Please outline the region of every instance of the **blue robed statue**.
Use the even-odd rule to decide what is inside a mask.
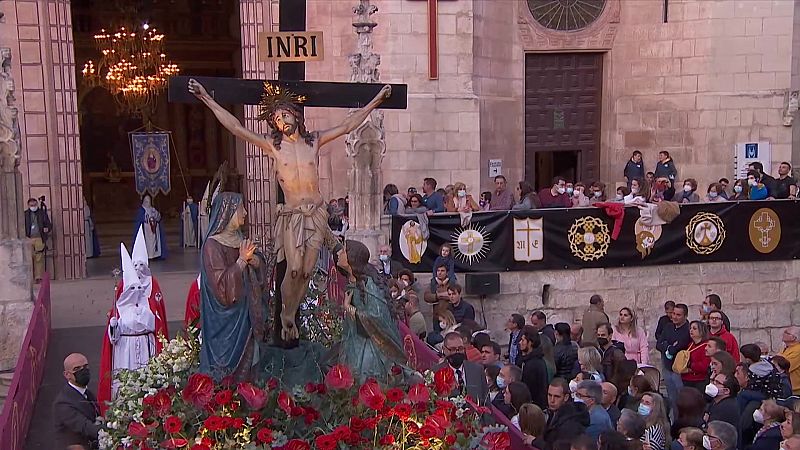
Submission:
[[[241,229],[247,215],[241,194],[225,192],[216,196],[213,202],[208,232],[201,253],[201,273],[200,284],[201,296],[202,344],[200,356],[200,370],[218,379],[230,375],[239,380],[254,379],[265,346],[265,326],[271,268],[264,256],[251,241],[244,238]]]

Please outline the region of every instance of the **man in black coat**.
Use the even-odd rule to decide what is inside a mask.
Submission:
[[[466,360],[466,350],[464,341],[461,335],[455,332],[451,332],[445,336],[442,349],[446,360],[434,368],[434,372],[444,367],[446,367],[453,371],[456,382],[456,386],[451,396],[465,395],[470,397],[481,406],[485,405],[488,397],[488,387],[485,372],[483,366]]]
[[[95,394],[88,390],[87,386],[90,380],[90,372],[87,358],[83,354],[72,353],[64,361],[64,376],[67,382],[56,399],[53,412],[54,423],[59,449],[78,450],[97,448],[98,434],[101,426],[95,422],[99,411]]]
[[[740,422],[740,411],[736,401],[736,397],[740,389],[739,383],[733,374],[724,372],[716,375],[706,387],[705,392],[712,400],[707,407],[706,416],[706,423],[717,421],[726,422],[737,428]]]
[[[544,410],[547,406],[547,383],[548,377],[546,364],[543,358],[543,352],[541,342],[541,338],[538,332],[534,327],[528,325],[523,328],[519,341],[520,353],[518,358],[517,365],[522,368],[522,382],[526,384],[531,394],[531,401]]]
[[[497,378],[497,383],[500,391],[490,403],[510,419],[512,418],[515,413],[512,406],[505,403],[504,398],[504,393],[507,386],[514,382],[521,382],[522,371],[518,366],[511,364],[506,364],[500,371],[500,373]]]
[[[547,444],[552,448],[555,443],[562,440],[571,441],[576,437],[582,435],[590,424],[589,413],[583,404],[576,403],[571,400],[569,385],[565,379],[556,378],[548,385],[547,396],[547,421],[544,438]]]
[[[50,219],[45,209],[40,206],[39,201],[31,197],[28,201],[28,208],[25,212],[25,234],[27,238],[31,239],[33,246],[33,259],[34,277],[37,282],[40,281],[45,270],[45,260],[46,242],[52,226]]]

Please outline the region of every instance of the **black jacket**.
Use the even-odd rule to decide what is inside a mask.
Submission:
[[[548,337],[551,343],[551,344],[555,344],[556,340],[555,336],[555,332],[554,328],[552,324],[547,324],[539,331],[540,335]]]
[[[657,326],[655,333],[656,342],[660,341],[665,327],[671,323],[671,317],[665,314],[666,315],[661,316],[658,321]]]
[[[628,184],[630,184],[630,181],[637,177],[640,180],[644,180],[645,176],[645,171],[643,162],[635,163],[633,160],[629,159],[626,164],[624,171],[624,175],[628,180]]]
[[[729,423],[738,429],[740,424],[740,411],[735,397],[729,397],[722,400],[718,403],[710,403],[707,408],[708,416],[707,423],[714,421],[721,421]]]
[[[98,413],[96,396],[87,389],[86,394],[88,398],[84,398],[77,390],[66,383],[56,399],[53,408],[54,427],[56,432],[58,445],[62,448],[72,445],[83,445],[89,448],[96,447],[100,425],[94,423]]]
[[[528,386],[531,396],[532,402],[538,406],[543,410],[547,407],[547,391],[549,383],[546,364],[543,358],[542,348],[538,347],[528,354],[520,354],[518,357],[518,364],[522,369],[522,377],[521,381]]]
[[[505,403],[504,398],[503,391],[500,391],[495,397],[490,404],[503,413],[509,420],[514,416],[514,411],[512,406]]]
[[[662,362],[664,366],[664,370],[671,370],[675,355],[681,350],[687,349],[691,341],[689,334],[689,321],[687,320],[682,326],[677,327],[671,322],[665,325],[661,337],[657,343],[656,347],[662,353]],[[666,353],[670,354],[671,358],[667,358]]]
[[[574,369],[578,358],[577,350],[578,351],[577,345],[572,340],[568,343],[560,342],[554,346],[554,356],[556,369],[555,376],[567,380],[573,379],[576,374]]]
[[[615,385],[619,391],[627,389],[631,377],[636,371],[634,367],[631,375],[626,375],[632,371],[624,366],[627,360],[625,355],[624,344],[620,342],[613,341],[610,347],[606,350],[600,349],[601,354],[602,374],[605,380]]]
[[[673,184],[677,178],[677,170],[673,160],[670,158],[665,162],[661,162],[659,161],[656,165],[654,172],[654,178],[663,177],[667,177]]]
[[[777,450],[780,448],[780,444],[783,439],[780,430],[780,426],[775,426],[766,431],[756,438],[750,446],[745,448],[748,450]]]
[[[34,215],[37,217],[40,228],[41,240],[46,242],[48,236],[52,229],[52,225],[49,217],[45,210],[40,208],[35,212],[33,212],[29,209],[25,211],[25,235],[30,239],[31,227]],[[49,230],[47,232],[43,231],[45,227]]]
[[[584,433],[586,428],[590,425],[590,417],[585,405],[567,401],[563,406],[553,413],[548,410],[549,416],[545,431],[544,439],[551,448],[558,440],[565,440],[572,441],[575,437]]]

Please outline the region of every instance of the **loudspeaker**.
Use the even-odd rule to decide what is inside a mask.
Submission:
[[[465,285],[466,295],[483,296],[496,295],[500,293],[500,278],[499,273],[465,273]]]

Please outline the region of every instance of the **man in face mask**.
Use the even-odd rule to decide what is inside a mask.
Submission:
[[[488,387],[483,367],[479,364],[471,362],[466,360],[466,347],[462,336],[456,332],[451,332],[445,336],[442,348],[444,357],[444,361],[433,370],[435,371],[445,367],[453,370],[456,382],[456,387],[450,396],[468,396],[481,405],[485,404],[485,401],[488,396]]]
[[[726,422],[734,426],[738,426],[740,422],[740,412],[736,401],[736,397],[740,389],[739,384],[733,374],[724,372],[718,374],[712,378],[711,382],[705,387],[705,394],[712,399],[707,409],[706,418],[706,422],[717,421]]]
[[[88,388],[91,376],[87,358],[83,354],[72,353],[64,361],[64,370],[63,374],[67,382],[54,403],[54,419],[57,438],[60,448],[71,450],[87,449],[97,442],[100,425],[94,424],[98,414],[98,407],[95,396]]]
[[[544,188],[540,191],[539,196],[542,206],[542,208],[567,208],[572,207],[572,202],[568,193],[567,195],[567,182],[563,177],[558,176],[554,178],[552,186],[548,188]]]
[[[703,447],[708,450],[732,450],[737,448],[738,433],[737,428],[728,423],[719,421],[713,421],[708,424],[706,433],[703,437]]]
[[[624,350],[617,346],[625,346],[617,341],[612,341],[613,331],[613,327],[608,323],[601,323],[596,327],[597,340],[602,359],[602,370],[604,378],[615,385],[618,389],[627,388],[627,383],[623,376],[624,368],[623,366],[627,360]]]
[[[40,208],[39,201],[31,197],[28,201],[28,208],[25,212],[25,235],[32,241],[33,247],[33,258],[34,278],[36,282],[40,281],[45,271],[45,259],[46,243],[51,227],[51,223],[48,215],[45,209]]]
[[[507,386],[514,382],[521,382],[522,372],[518,366],[511,364],[507,364],[502,367],[496,380],[498,386],[501,390],[502,393]],[[505,414],[510,420],[515,413],[512,406],[506,404],[502,395],[498,395],[492,402],[492,405]]]
[[[377,264],[378,272],[386,278],[396,278],[403,267],[400,263],[391,259],[391,248],[387,245],[382,245],[378,247],[379,256],[379,260]]]

